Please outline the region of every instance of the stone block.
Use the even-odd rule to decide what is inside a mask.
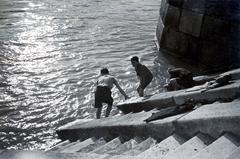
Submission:
[[[178,7],[178,8],[182,8],[183,0],[168,0],[168,2],[170,5]]]
[[[190,60],[196,61],[200,60],[199,59],[200,50],[201,46],[200,40],[192,36],[179,32],[176,31],[170,28],[164,28],[163,31],[160,46],[160,48],[166,49],[172,52],[173,54],[182,56],[184,58],[187,60],[192,59]]]
[[[163,22],[165,26],[165,27],[169,27],[174,28],[177,30],[178,30],[179,22],[181,13],[181,9],[180,8],[169,5],[167,10],[165,18],[164,17]]]
[[[240,49],[237,49],[231,48],[230,47],[229,52],[230,56],[229,54],[230,60],[230,68],[239,68],[240,66]]]
[[[231,57],[229,57],[229,50],[228,48],[224,46],[220,46],[220,45],[214,42],[210,41],[204,41],[202,47],[200,59],[199,59],[201,63],[208,67],[206,68],[209,69],[213,69],[224,70],[228,69],[229,65],[230,65]]]
[[[166,19],[165,18],[169,5],[167,2],[167,0],[162,0],[161,3],[160,11],[159,14],[160,12],[160,16],[162,19]]]
[[[230,32],[228,36],[228,39],[229,45],[231,48],[240,49],[240,23],[231,23],[230,26]]]
[[[179,30],[184,33],[189,34],[193,36],[198,37],[200,36],[201,29],[203,17],[203,14],[196,13],[191,11],[183,10],[182,9],[182,14],[180,20]]]
[[[164,25],[161,18],[159,18],[156,31],[156,36],[158,44],[159,45],[160,45],[161,37],[162,39],[162,34],[164,27]]]
[[[182,8],[193,11],[194,12],[200,13],[212,16],[225,18],[227,20],[239,22],[240,18],[240,1],[238,0],[196,0],[183,0]]]
[[[230,23],[214,17],[209,16],[205,16],[203,23],[201,34],[201,38],[204,39],[210,40],[223,44],[227,44],[227,37],[229,36],[230,32]]]
[[[218,13],[224,10],[225,4],[225,0],[196,0],[198,1],[194,0],[183,0],[183,8],[189,10],[194,11],[192,12],[203,13],[201,14],[208,13],[210,15],[214,15],[221,14],[223,13]]]

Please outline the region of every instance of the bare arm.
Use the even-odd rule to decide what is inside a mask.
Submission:
[[[113,79],[114,83],[119,90],[121,94],[125,97],[126,100],[128,97],[121,87],[119,85],[116,79],[115,78]]]

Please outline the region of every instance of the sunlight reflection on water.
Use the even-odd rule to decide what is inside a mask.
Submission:
[[[136,96],[137,80],[134,70],[130,64],[129,58],[134,55],[138,55],[144,64],[148,66],[152,71],[155,77],[152,83],[147,89],[147,94],[153,94],[163,91],[162,86],[165,82],[167,76],[165,71],[169,64],[162,59],[157,58],[158,54],[154,42],[155,31],[158,18],[158,13],[160,2],[155,0],[128,0],[112,1],[108,0],[100,1],[72,0],[68,1],[62,0],[14,0],[12,1],[1,1],[0,10],[0,54],[0,65],[1,69],[0,79],[4,86],[0,88],[0,108],[2,111],[0,138],[2,142],[0,148],[37,149],[44,149],[59,141],[56,136],[55,130],[60,126],[76,119],[94,117],[93,100],[94,84],[99,74],[99,69],[104,66],[110,68],[110,73],[117,77],[120,84],[129,96]],[[124,100],[117,89],[113,89],[114,105]],[[117,115],[120,113],[115,107],[111,115]]]

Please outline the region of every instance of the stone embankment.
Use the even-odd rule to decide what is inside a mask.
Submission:
[[[164,53],[174,55],[184,61],[204,70],[212,71],[221,70],[229,70],[229,68],[239,67],[240,63],[240,47],[239,43],[240,39],[240,32],[239,28],[240,20],[240,0],[166,0],[162,0],[161,3],[160,15],[156,35],[158,41],[159,49]]]
[[[157,94],[141,101],[129,102],[117,106],[126,113],[120,116],[113,116],[97,120],[91,119],[80,119],[59,128],[57,132],[62,141],[50,149],[44,152],[32,151],[11,151],[5,150],[0,152],[0,158],[9,159],[15,159],[19,156],[23,158],[31,158],[37,157],[41,159],[58,159],[74,158],[89,159],[93,158],[100,159],[154,159],[158,158],[167,159],[187,158],[194,159],[238,159],[240,155],[240,68],[220,75],[218,76],[230,75],[232,79],[229,84],[211,89],[207,89],[206,84],[183,90]],[[167,112],[169,108],[181,106],[187,103],[192,98],[193,109],[175,115],[171,114],[167,117],[159,118],[150,122],[145,122],[152,114],[163,111]],[[167,109],[168,103],[171,103]]]

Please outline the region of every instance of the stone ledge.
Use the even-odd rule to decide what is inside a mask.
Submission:
[[[236,100],[229,103],[216,103],[203,106],[189,113],[180,114],[175,116],[169,117],[159,120],[154,121],[149,123],[145,123],[144,120],[150,116],[155,111],[143,112],[115,117],[101,119],[99,120],[95,120],[72,127],[56,130],[59,136],[63,141],[68,139],[73,140],[82,140],[93,137],[102,137],[109,138],[122,137],[127,139],[132,138],[137,136],[142,137],[152,137],[156,139],[160,140],[169,136],[174,133],[180,134],[184,136],[188,137],[200,132],[210,135],[215,138],[219,137],[222,133],[226,132],[230,132],[240,136],[240,126],[239,128],[240,120],[240,100]]]

